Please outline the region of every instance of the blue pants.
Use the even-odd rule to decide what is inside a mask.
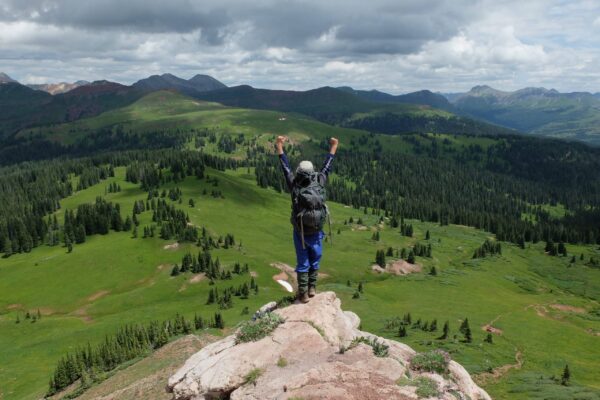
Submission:
[[[298,272],[309,272],[309,270],[318,270],[321,257],[322,257],[322,239],[324,238],[324,234],[322,231],[318,233],[310,235],[304,235],[304,241],[305,245],[303,249],[302,244],[302,239],[300,234],[294,230],[293,236],[296,253],[297,263],[295,271]]]

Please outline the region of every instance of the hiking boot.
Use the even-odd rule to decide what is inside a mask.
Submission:
[[[309,298],[308,292],[298,292],[297,297],[297,301],[304,304],[308,303],[310,299]]]
[[[314,297],[316,294],[316,287],[318,275],[318,270],[316,269],[310,269],[308,273],[308,291],[309,297]]]
[[[306,303],[309,301],[308,292],[308,284],[309,276],[308,272],[297,272],[297,281],[298,285],[297,296],[297,300],[301,303]]]

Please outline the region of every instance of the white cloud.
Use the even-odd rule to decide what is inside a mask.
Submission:
[[[398,93],[425,88],[444,91],[467,90],[476,84],[488,84],[505,90],[528,86],[546,86],[565,91],[574,90],[600,91],[600,29],[589,29],[600,26],[600,3],[594,1],[496,0],[458,1],[443,0],[411,1],[377,0],[367,3],[356,1],[319,1],[275,3],[271,0],[254,3],[238,0],[232,2],[184,0],[161,1],[71,0],[0,0],[0,69],[17,79],[27,82],[108,79],[129,83],[154,73],[170,72],[187,78],[197,73],[210,74],[230,85],[247,83],[257,87],[304,89],[327,85],[348,85],[365,89],[375,88]]]

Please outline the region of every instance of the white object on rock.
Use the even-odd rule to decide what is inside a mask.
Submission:
[[[290,283],[284,280],[277,280],[277,282],[281,285],[289,292],[293,292],[293,288]]]

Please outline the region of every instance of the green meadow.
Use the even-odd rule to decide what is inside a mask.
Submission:
[[[501,255],[472,260],[473,251],[493,235],[470,227],[405,220],[414,226],[413,238],[403,236],[385,220],[380,225],[378,215],[331,202],[333,243],[326,242],[319,290],[333,290],[341,297],[343,308],[359,314],[363,330],[405,342],[419,351],[435,348],[447,349],[495,399],[600,399],[600,270],[586,267],[579,259],[579,255],[600,257],[598,246],[567,246],[569,257],[552,257],[544,254],[544,243],[528,244],[525,249],[503,242]],[[40,246],[29,253],[0,258],[0,399],[38,399],[44,394],[56,361],[65,353],[89,342],[97,343],[123,325],[168,319],[179,313],[189,318],[196,313],[208,319],[218,310],[224,315],[227,331],[209,330],[213,334],[224,334],[249,317],[240,311],[247,306],[251,313],[263,304],[288,294],[272,277],[280,272],[270,264],[278,262],[293,266],[295,259],[289,220],[290,200],[287,194],[257,187],[252,168],[223,171],[207,170],[208,180],[189,177],[182,182],[165,184],[160,190],[179,187],[183,194],[181,202],[172,202],[187,213],[192,224],[204,228],[215,237],[234,234],[236,247],[211,251],[225,269],[237,262],[248,264],[261,290],[246,300],[234,298],[234,308],[221,311],[216,304],[206,305],[210,283],[188,273],[171,277],[171,269],[187,252],[198,253],[196,245],[153,238],[142,238],[143,227],[151,225],[151,210],[141,213],[138,238],[126,231],[88,237],[85,243],[76,245],[69,254],[64,246]],[[213,103],[198,102],[170,93],[158,92],[124,108],[69,124],[44,129],[43,133],[69,144],[100,127],[120,125],[140,132],[181,127],[218,129],[220,133],[242,134],[265,145],[277,132],[289,135],[295,142],[337,135],[344,144],[366,132],[333,127],[307,118],[272,112],[229,108]],[[62,200],[57,216],[61,224],[64,211],[95,200],[98,195],[121,205],[121,216],[130,215],[135,201],[146,199],[147,193],[125,179],[125,168],[117,168],[113,177]],[[416,257],[423,271],[401,277],[372,272],[376,250],[409,248],[417,243],[432,245],[432,258]],[[437,319],[437,332],[408,329],[407,336],[399,339],[397,330],[385,328],[388,320],[408,314],[425,323]],[[489,145],[490,138],[444,136],[450,146]],[[397,151],[410,151],[413,146],[397,137],[376,136],[385,147]],[[573,376],[568,388],[553,381],[568,363]],[[465,343],[458,327],[467,317],[474,336],[472,343]],[[232,281],[215,281],[218,288],[249,282],[250,275],[234,276]],[[445,320],[451,325],[449,339],[438,340]],[[492,344],[485,342],[487,323],[495,327]],[[114,181],[122,187],[120,192],[107,194],[106,189]],[[37,322],[24,319],[26,311],[43,315]],[[223,199],[209,195],[215,189],[222,192]],[[380,230],[380,240],[373,240],[373,232]],[[243,148],[230,156],[244,157]],[[356,298],[359,281],[364,291]],[[578,257],[574,264],[569,263],[572,253]],[[433,266],[438,274],[428,274]]]

